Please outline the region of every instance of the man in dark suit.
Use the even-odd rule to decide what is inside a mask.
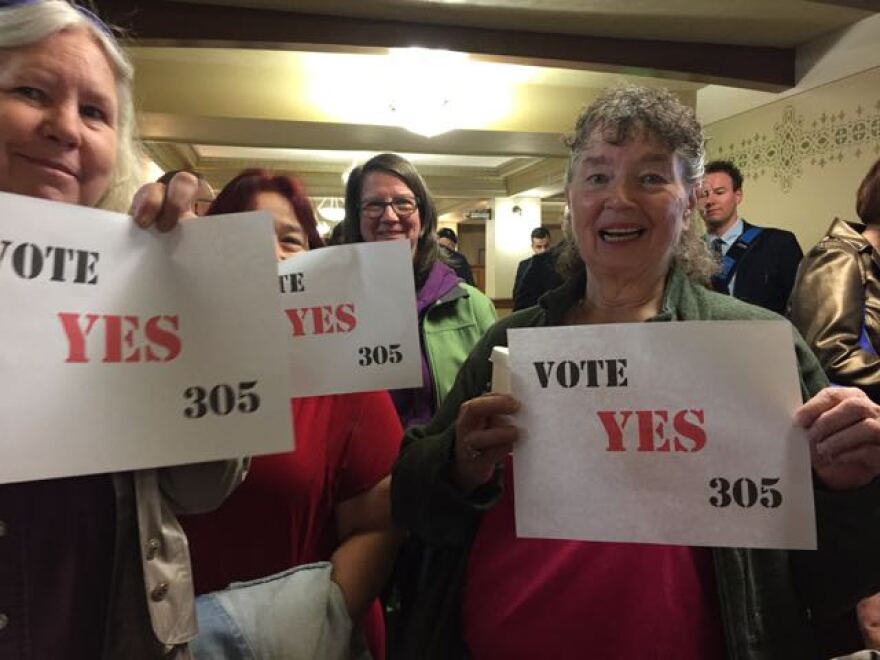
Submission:
[[[513,304],[513,312],[537,304],[538,298],[546,292],[558,287],[563,283],[563,279],[556,269],[557,260],[561,249],[561,244],[557,244],[553,248],[535,255],[531,258],[524,261],[527,265],[514,291]]]
[[[707,228],[706,241],[721,262],[721,272],[713,278],[713,288],[723,293],[727,293],[745,301],[783,314],[795,280],[798,266],[803,254],[795,236],[789,231],[751,225],[739,216],[737,208],[742,199],[742,174],[734,164],[728,161],[713,161],[706,166],[702,189],[698,198],[698,208]]]
[[[542,225],[532,230],[531,235],[531,247],[533,256],[518,263],[512,295],[515,301],[517,297],[517,292],[521,285],[524,275],[530,267],[535,256],[547,252],[550,248],[550,231]],[[522,307],[516,307],[513,309],[518,309]]]

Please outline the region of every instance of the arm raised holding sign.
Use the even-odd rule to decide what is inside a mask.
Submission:
[[[539,305],[510,315],[492,327],[466,360],[447,399],[427,426],[410,429],[392,475],[392,511],[395,522],[431,546],[433,558],[405,635],[405,656],[422,658],[507,657],[568,657],[573,649],[588,649],[591,657],[642,657],[647,647],[658,657],[805,658],[849,652],[845,642],[828,634],[827,624],[880,587],[876,548],[880,542],[877,443],[880,438],[876,408],[852,391],[822,390],[829,385],[816,359],[796,331],[792,333],[803,399],[808,400],[796,420],[808,429],[814,445],[815,489],[819,551],[811,552],[739,548],[576,541],[517,537],[509,449],[516,440],[516,401],[485,393],[490,377],[489,357],[494,346],[507,346],[509,329],[568,325],[719,320],[780,320],[776,314],[711,291],[704,285],[717,266],[690,221],[702,172],[704,135],[693,113],[667,91],[628,86],[605,91],[579,116],[571,139],[566,181],[568,240],[559,257],[565,283],[542,298]],[[711,411],[683,406],[674,410],[603,410],[599,438],[589,438],[617,458],[656,456],[664,462],[702,455],[710,443],[702,427]],[[621,387],[623,362],[611,354],[600,362],[538,363],[535,376],[545,385],[590,397],[592,386]],[[784,485],[773,475],[753,474],[732,480],[733,498],[766,511],[785,501]],[[661,478],[649,473],[643,497],[665,498]],[[590,505],[605,505],[614,513],[614,498]]]
[[[241,480],[242,460],[216,463],[0,485],[3,536],[0,557],[3,568],[3,647],[28,657],[151,658],[181,657],[196,630],[187,546],[174,512],[212,509]],[[2,3],[0,22],[0,191],[94,208],[123,211],[130,206],[141,167],[132,100],[132,66],[113,33],[96,15],[77,5],[50,0]],[[46,278],[98,287],[101,264],[96,253],[54,247],[43,252]],[[173,225],[187,187],[183,177],[171,187],[168,203],[141,208],[140,225],[151,214],[164,230]],[[29,256],[32,272],[38,265],[32,243]]]

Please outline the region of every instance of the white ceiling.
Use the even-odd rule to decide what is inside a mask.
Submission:
[[[463,210],[493,196],[512,194],[557,195],[563,163],[560,136],[570,128],[579,108],[603,88],[620,81],[668,87],[697,108],[700,119],[713,121],[780,98],[781,94],[743,90],[678,79],[650,77],[647,69],[585,70],[583,62],[551,67],[529,65],[500,56],[472,55],[478,81],[505,80],[516,88],[510,116],[429,139],[414,136],[379,119],[356,115],[369,106],[375,91],[409,84],[416,95],[419,87],[379,64],[389,50],[375,47],[316,47],[306,52],[302,43],[278,45],[278,50],[266,50],[266,43],[222,44],[230,47],[205,47],[209,41],[170,45],[161,39],[132,50],[138,69],[138,100],[145,111],[141,121],[152,157],[165,168],[187,166],[203,169],[219,186],[243,166],[265,166],[297,172],[305,178],[309,190],[319,197],[342,194],[340,174],[351,165],[385,149],[402,153],[420,168],[446,211]],[[858,50],[851,51],[844,66],[827,66],[846,32],[858,33],[861,24],[880,21],[868,11],[839,5],[875,3],[880,12],[880,0],[590,0],[169,0],[152,0],[170,6],[190,4],[274,9],[309,14],[447,26],[648,40],[789,48],[799,45],[798,72],[803,81],[826,69],[838,78],[880,57],[874,29]],[[330,111],[309,105],[307,83],[315,73],[324,91],[360,91],[353,100],[342,97]],[[472,96],[474,109],[487,100],[478,83]],[[422,76],[430,84],[435,73]],[[711,45],[704,56],[712,58]]]

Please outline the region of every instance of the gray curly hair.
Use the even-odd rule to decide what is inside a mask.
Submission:
[[[704,135],[695,113],[668,90],[630,85],[621,85],[606,90],[580,113],[573,134],[565,139],[570,151],[566,172],[566,185],[570,184],[579,165],[584,147],[595,132],[600,131],[602,138],[609,143],[617,145],[625,143],[641,132],[647,133],[678,155],[683,167],[683,176],[691,193],[703,177],[704,157]],[[689,228],[683,232],[675,252],[675,260],[691,279],[706,284],[718,269],[718,265],[706,246],[695,223],[691,222]],[[559,258],[559,271],[567,277],[583,269],[584,264],[571,237],[570,216],[564,218],[566,241]]]

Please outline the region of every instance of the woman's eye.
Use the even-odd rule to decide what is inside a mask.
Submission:
[[[653,173],[643,175],[642,180],[645,183],[651,185],[664,185],[667,181],[666,177],[662,175]]]
[[[86,105],[81,107],[80,112],[83,117],[93,120],[107,123],[108,118],[106,113],[99,107],[91,105]]]
[[[21,86],[14,89],[13,93],[20,97],[37,102],[44,102],[48,100],[48,96],[45,92],[38,88],[27,86]]]
[[[589,174],[585,179],[586,183],[593,185],[601,185],[607,183],[610,178],[606,175],[601,173]]]

